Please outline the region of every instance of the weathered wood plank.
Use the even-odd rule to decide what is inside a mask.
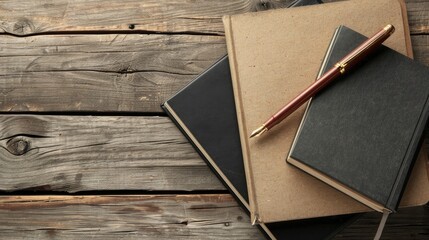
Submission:
[[[10,36],[0,36],[1,55],[0,60],[0,111],[102,111],[161,112],[160,103],[177,91],[204,69],[226,53],[224,38],[219,36],[174,35],[107,34],[109,35],[72,35],[36,36],[24,38],[18,38]]]
[[[157,239],[263,239],[262,235],[256,227],[251,226],[249,218],[241,209],[230,195],[144,195],[142,196],[40,196],[0,197],[0,236],[5,239]]]
[[[223,25],[221,19],[223,15],[242,13],[266,8],[267,4],[258,0],[228,0],[214,1],[206,0],[192,1],[176,0],[172,1],[162,0],[137,1],[133,0],[94,0],[88,1],[84,0],[72,1],[66,0],[54,1],[30,1],[21,1],[19,5],[12,1],[2,1],[0,5],[0,28],[4,32],[19,35],[24,35],[38,33],[74,31],[145,31],[177,33],[184,32],[191,32],[215,34],[223,34]]]
[[[429,1],[425,0],[405,0],[406,2],[410,31],[413,34],[428,34],[429,32]]]
[[[146,112],[161,113],[160,104],[188,83],[198,74],[226,53],[224,38],[220,36],[172,35],[106,34],[108,35],[54,35],[19,38],[8,36],[0,36],[1,55],[0,60],[0,112],[39,112],[62,111],[121,112]],[[412,41],[416,60],[429,65],[429,35],[418,35],[412,37]]]
[[[70,192],[96,190],[187,190],[225,190],[223,186],[214,175],[175,126],[167,117],[111,116],[100,117],[88,116],[59,116],[1,115],[0,120],[0,190],[4,191],[27,190],[39,190],[66,191]]]
[[[214,1],[208,0],[188,1],[182,0],[166,1],[152,0],[148,1],[126,0],[119,1],[115,0],[94,0],[88,1],[84,0],[74,1],[65,0],[51,1],[34,1],[28,0],[22,1],[18,4],[12,0],[6,0],[0,2],[0,32],[21,35],[44,33],[76,31],[146,31],[175,33],[186,32],[217,34],[224,34],[221,16],[288,6],[291,0],[228,0]],[[429,33],[428,17],[429,2],[422,0],[407,0],[407,4],[411,33]]]

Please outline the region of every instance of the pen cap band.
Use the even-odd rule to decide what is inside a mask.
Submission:
[[[387,38],[394,33],[395,29],[393,25],[389,24],[388,25],[371,37],[364,42],[357,48],[347,55],[334,66],[340,69],[341,74],[344,74],[346,71],[346,66],[348,68],[352,67],[358,63],[368,55],[375,51]]]
[[[345,70],[346,64],[342,63],[338,62],[340,63],[335,64],[335,67],[339,68],[341,74],[344,74],[345,72]]]

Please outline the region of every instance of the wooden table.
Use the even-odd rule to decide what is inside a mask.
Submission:
[[[226,52],[221,15],[264,10],[288,5],[286,1],[256,0],[199,0],[147,1],[127,0],[55,1],[5,0],[0,2],[0,112],[0,191],[0,239],[258,239],[263,238],[258,230],[249,224],[249,219],[186,140],[158,106]],[[391,217],[383,239],[429,239],[429,206],[406,209]],[[415,59],[429,65],[429,0],[408,0],[407,5]],[[380,215],[368,213],[338,235],[336,239],[366,239],[373,237]]]

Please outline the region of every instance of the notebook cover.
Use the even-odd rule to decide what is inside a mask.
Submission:
[[[313,82],[335,29],[340,25],[346,25],[370,36],[389,23],[396,27],[396,32],[386,41],[386,45],[411,57],[410,39],[404,2],[395,0],[363,0],[355,1],[351,0],[327,4],[244,14],[224,17],[224,23],[235,99],[249,195],[251,218],[260,222],[272,222],[334,215],[366,211],[370,209],[320,181],[287,164],[285,160],[304,112],[305,106],[299,109],[286,120],[260,137],[249,140],[249,134],[294,97]],[[427,175],[425,166],[427,155],[421,154],[411,177],[401,206],[422,205],[429,199]]]
[[[182,90],[165,102],[162,106],[179,128],[189,140],[218,177],[236,198],[248,215],[249,213],[247,189],[241,150],[230,72],[227,55],[204,72]],[[283,222],[261,225],[260,228],[265,234],[273,239],[326,239],[335,234],[357,218],[359,214],[337,216],[295,221]]]
[[[308,107],[292,147],[289,160],[292,164],[293,159],[317,171],[315,176],[321,174],[351,190],[350,196],[355,196],[354,192],[358,192],[366,198],[376,202],[391,211],[395,211],[413,165],[417,156],[416,151],[421,147],[423,131],[426,125],[429,113],[429,68],[418,63],[389,48],[382,46],[379,50],[355,70],[350,72],[336,81],[313,98]],[[326,71],[364,41],[366,37],[342,25],[335,36],[323,70]]]

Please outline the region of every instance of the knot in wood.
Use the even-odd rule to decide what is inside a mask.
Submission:
[[[261,8],[265,10],[269,8],[268,3],[267,1],[261,1],[260,4]]]
[[[29,34],[33,33],[34,29],[34,26],[31,21],[25,18],[21,18],[14,24],[13,29],[13,34],[22,35]]]
[[[25,154],[29,149],[30,148],[30,144],[29,141],[21,137],[17,137],[10,139],[7,143],[7,150],[12,154],[17,156]]]

